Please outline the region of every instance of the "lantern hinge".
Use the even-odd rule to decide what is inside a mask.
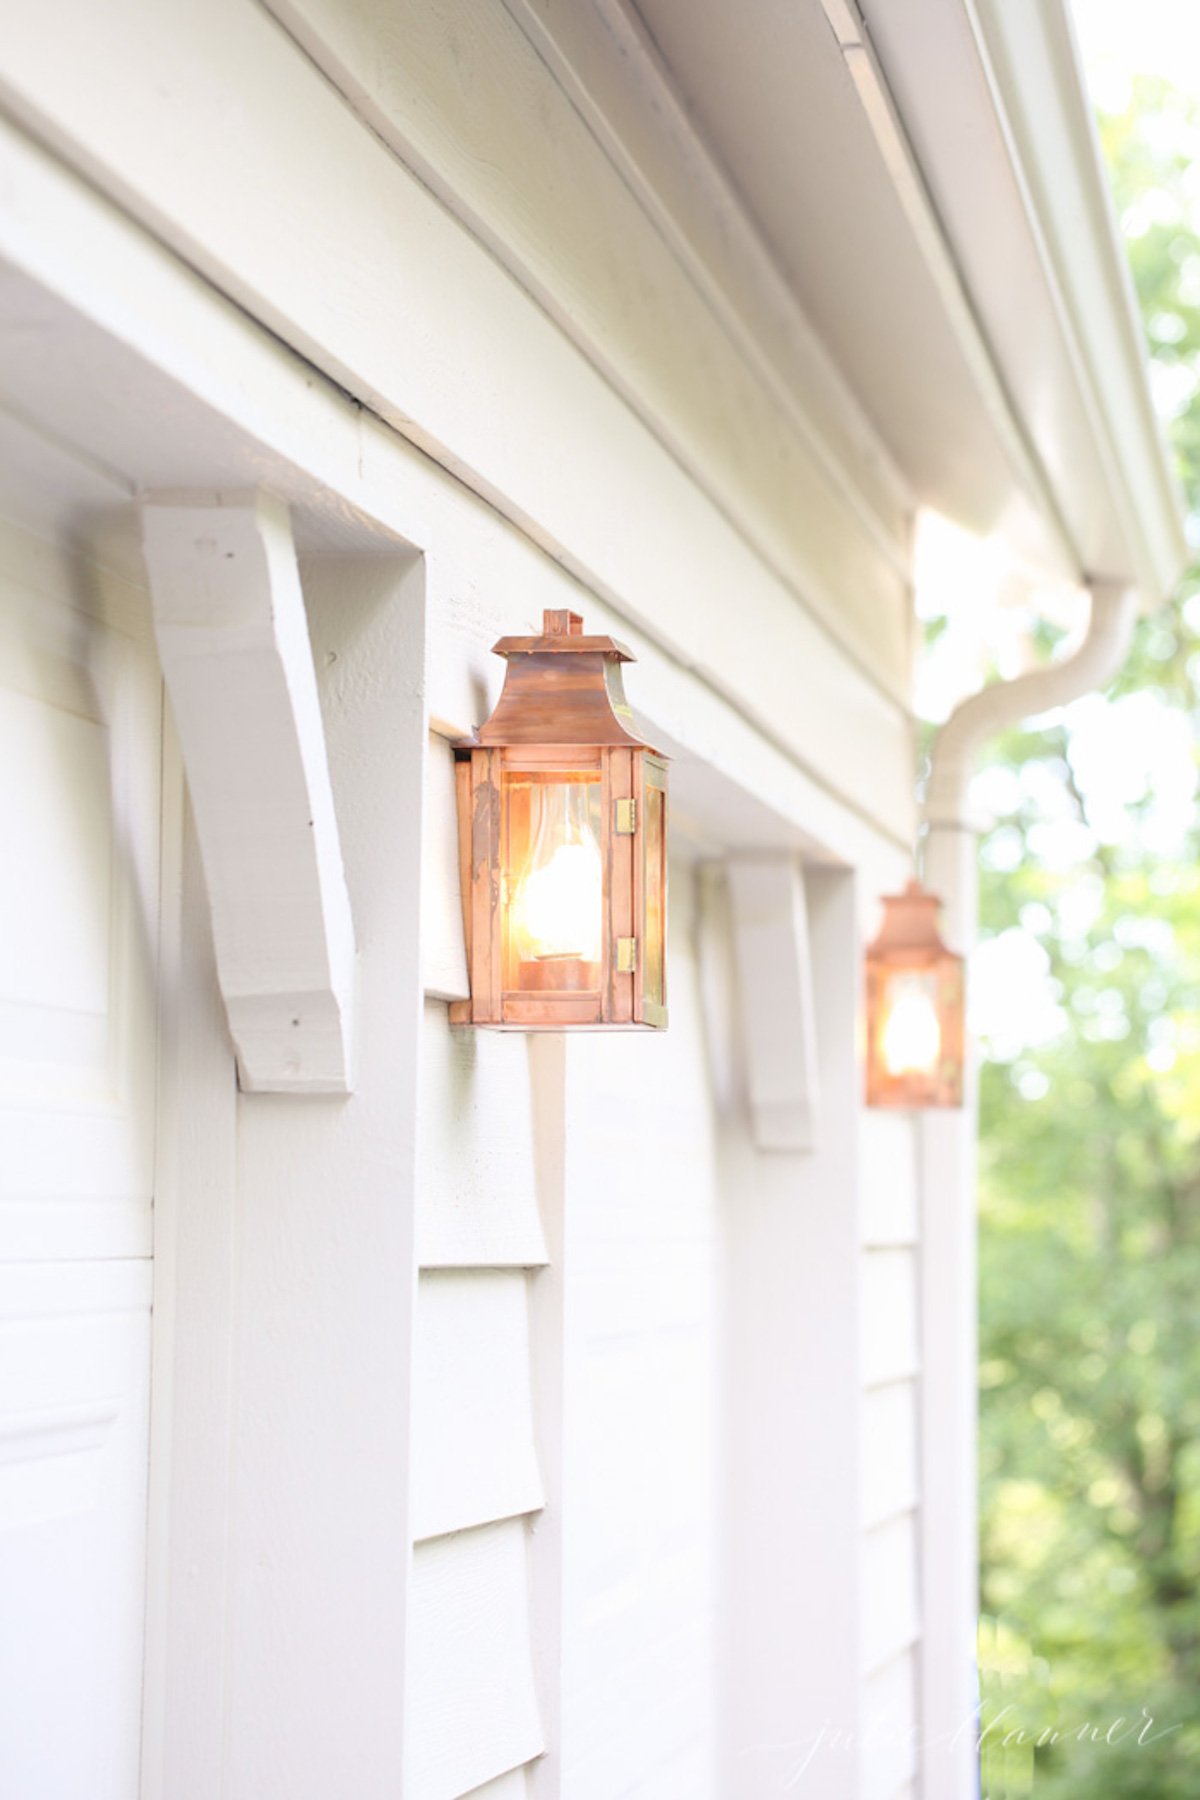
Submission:
[[[637,968],[637,937],[621,937],[616,940],[616,969],[618,973],[631,973]]]
[[[617,834],[630,835],[636,833],[637,809],[636,798],[619,798],[614,801],[615,811],[615,830]]]

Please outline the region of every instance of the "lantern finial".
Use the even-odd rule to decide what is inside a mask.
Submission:
[[[548,636],[571,635],[582,635],[583,623],[582,616],[570,610],[561,610],[545,609],[543,616],[543,635]]]

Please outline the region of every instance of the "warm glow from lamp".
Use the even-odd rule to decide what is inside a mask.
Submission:
[[[600,847],[589,816],[589,799],[595,783],[562,781],[536,786],[531,793],[537,821],[528,860],[515,886],[512,901],[512,925],[521,960],[575,959],[586,964],[600,962],[603,907],[603,869]]]
[[[868,1106],[909,1109],[963,1105],[964,1044],[964,960],[944,945],[937,930],[938,898],[912,879],[901,893],[884,897],[880,930],[869,946],[866,958],[866,1095]]]
[[[514,902],[514,922],[518,936],[533,959],[572,957],[591,962],[599,960],[603,882],[599,846],[590,834],[583,840],[559,844],[544,864],[532,866],[519,884]]]
[[[925,978],[919,975],[896,976],[891,983],[886,1015],[881,1036],[881,1052],[887,1072],[893,1076],[917,1073],[930,1073],[936,1068],[941,1048],[941,1029],[935,1005]]]

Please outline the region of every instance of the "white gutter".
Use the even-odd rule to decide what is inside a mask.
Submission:
[[[1082,549],[1072,536],[1047,473],[1031,450],[1025,430],[967,288],[958,257],[950,243],[898,110],[857,0],[820,0],[894,191],[972,379],[986,417],[1020,489],[1034,499],[1066,568],[1080,568]]]
[[[1187,505],[1156,417],[1147,380],[1145,341],[1131,271],[1122,246],[1068,0],[959,0],[974,15],[974,29],[1000,99],[1022,173],[1049,284],[1063,310],[1079,383],[1106,476],[1109,504],[1129,561],[1123,565],[1140,586],[1143,609],[1152,612],[1173,589],[1189,558],[1183,525]],[[1085,540],[1082,568],[1117,567]]]
[[[971,822],[968,810],[968,789],[978,754],[988,741],[1011,724],[1045,713],[1111,681],[1126,659],[1139,607],[1139,592],[1128,583],[1097,580],[1089,584],[1090,610],[1074,644],[1061,658],[1012,680],[988,685],[962,703],[937,735],[923,810],[928,832],[942,828],[979,830],[982,822]]]
[[[1132,281],[1123,252],[1066,0],[869,0],[820,0],[887,174],[1017,489],[1041,511],[1047,539],[1031,561],[1057,550],[1064,570],[1118,569],[1137,581],[1147,611],[1172,590],[1188,559],[1182,524],[1185,508],[1147,389],[1144,343]]]
[[[978,1599],[976,1451],[977,1418],[976,1079],[968,1062],[966,1103],[961,1110],[920,1115],[921,1197],[921,1603],[922,1631],[921,1732],[924,1800],[958,1800],[975,1791],[977,1753],[975,1639]],[[990,685],[963,702],[938,734],[924,807],[926,826],[924,880],[943,899],[946,940],[967,955],[975,939],[978,902],[977,834],[983,823],[969,814],[968,792],[978,755],[988,741],[1006,727],[1050,710],[1107,684],[1125,660],[1139,608],[1138,592],[1127,583],[1096,580],[1090,584],[1091,612],[1073,651],[1060,660],[1011,681]]]

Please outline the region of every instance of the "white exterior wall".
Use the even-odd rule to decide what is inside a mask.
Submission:
[[[599,1800],[614,1794],[721,1800],[718,1746],[726,1712],[720,1682],[725,1526],[721,1472],[727,1451],[724,1424],[724,1213],[729,1197],[720,1192],[715,1112],[698,967],[694,872],[677,858],[671,869],[669,966],[671,1026],[666,1038],[642,1034],[626,1046],[610,1036],[570,1042],[567,1057],[564,1210],[564,1347],[562,1793]]]
[[[428,1002],[423,1026],[417,1196],[418,1285],[413,1380],[411,1463],[414,1603],[410,1621],[408,1792],[459,1796],[527,1762],[546,1748],[533,1662],[534,1617],[530,1533],[545,1497],[535,1413],[531,1286],[548,1260],[538,1202],[549,1176],[536,1160],[533,1058],[520,1035],[451,1032],[444,1003]],[[541,1106],[561,1110],[561,1088],[551,1072]]]
[[[79,557],[63,539],[22,530],[0,507],[0,1254],[0,1792],[87,1793],[109,1800],[136,1793],[141,1732],[153,1280],[152,1200],[155,1188],[155,1025],[159,979],[171,979],[173,958],[159,938],[160,805],[176,797],[160,780],[162,700],[144,593],[110,569]]]
[[[308,50],[248,4],[142,10],[133,1],[98,34],[81,7],[69,33],[32,19],[3,71],[9,106],[169,246],[165,253],[30,151],[29,202],[5,217],[0,249],[90,319],[62,381],[6,369],[6,396],[128,474],[125,489],[263,482],[322,540],[304,577],[361,962],[360,1087],[349,1102],[237,1095],[208,952],[195,850],[186,864],[187,978],[179,1003],[180,1166],[159,1197],[167,1238],[163,1400],[178,1429],[158,1468],[147,1796],[321,1800],[348,1783],[359,1796],[557,1800],[767,1800],[772,1790],[901,1800],[912,1768],[902,1735],[863,1737],[878,1711],[908,1723],[919,1656],[909,1428],[916,1365],[907,1325],[918,1273],[907,1124],[861,1117],[854,1044],[860,947],[874,896],[902,876],[910,827],[905,507],[837,378],[803,336],[749,366],[722,270],[697,284],[662,247],[695,222],[655,218],[498,4],[464,7],[456,32],[417,6],[378,43],[382,14],[289,14]],[[493,638],[559,603],[633,642],[630,690],[674,753],[678,827],[667,1035],[552,1041],[448,1032],[444,1002],[464,990],[448,741],[483,716],[497,686]],[[814,948],[822,1135],[813,1154],[756,1152],[751,1144],[721,859],[760,846],[804,859]],[[71,411],[106,337],[182,395],[171,412],[152,385],[134,410],[126,362],[88,419]],[[298,365],[174,261],[173,251],[307,360]],[[101,250],[87,268],[69,250],[66,219],[86,222]],[[467,127],[483,106],[500,175],[491,177]],[[596,241],[577,243],[563,219],[592,209]]]
[[[918,1171],[912,1133],[907,1119],[867,1112],[862,1121],[863,1186],[861,1290],[862,1300],[862,1448],[863,1594],[862,1613],[863,1729],[861,1759],[863,1800],[899,1800],[919,1766],[920,1619],[918,1598],[920,1506],[920,1401],[919,1330],[920,1267]]]

